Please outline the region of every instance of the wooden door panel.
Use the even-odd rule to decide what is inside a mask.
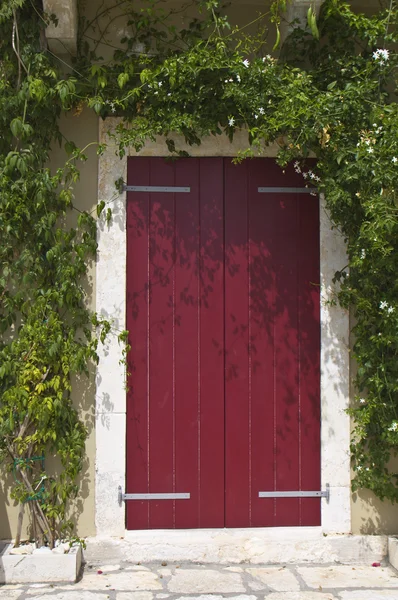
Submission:
[[[260,194],[257,187],[303,187],[303,179],[291,170],[286,174],[270,159],[248,161],[236,166],[227,162],[225,168],[225,281],[226,415],[226,525],[231,527],[248,526],[282,526],[320,523],[320,500],[287,498],[270,499],[258,498],[258,491],[320,490],[319,395],[319,250],[318,199],[309,194],[275,193]]]
[[[152,186],[190,186],[190,193],[149,192],[133,192],[128,194],[127,263],[127,324],[130,334],[131,351],[129,357],[131,375],[127,409],[127,493],[190,493],[190,500],[135,500],[127,502],[127,527],[132,528],[169,528],[222,527],[224,523],[224,392],[223,347],[223,269],[222,160],[182,160],[173,163],[162,159],[137,158],[129,161],[128,184]]]

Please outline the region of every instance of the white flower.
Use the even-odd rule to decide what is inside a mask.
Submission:
[[[384,309],[388,307],[388,303],[385,301],[381,301],[379,305],[380,309],[384,310]]]
[[[234,117],[229,117],[228,122],[229,126],[232,127],[234,126],[235,122],[235,121]]]
[[[272,59],[271,55],[267,54],[269,55],[266,55],[265,58],[264,56],[262,60],[264,61],[262,62],[267,62],[265,61],[270,60]]]
[[[243,63],[246,68],[249,67],[250,63],[248,59],[245,59],[243,62]]]
[[[115,106],[112,106],[111,111],[113,113],[117,112],[116,111],[116,110]]]
[[[321,180],[319,176],[314,176],[314,180],[317,182],[320,182]]]
[[[258,115],[256,114],[254,114],[254,118],[257,120],[258,119]]]
[[[314,174],[310,169],[308,172],[308,176],[312,179],[316,176]]]
[[[389,51],[386,49],[378,49],[374,52],[373,53],[373,58],[377,61],[381,63],[387,62],[389,58]]]
[[[398,161],[398,158],[394,156],[392,159],[392,161],[395,165]]]
[[[367,401],[363,398],[360,399],[360,404],[365,404],[366,402]]]
[[[362,249],[361,252],[361,259],[364,259],[366,257],[366,253],[365,249]]]
[[[308,173],[307,172],[303,172],[303,174],[302,174],[304,179],[307,179],[308,177]]]
[[[237,76],[236,74],[237,81],[240,82],[241,82],[241,78],[239,74]]]
[[[398,428],[398,423],[395,421],[393,421],[391,425],[388,429],[390,431],[396,431]]]
[[[362,470],[362,466],[358,466],[357,469],[357,471],[361,471]]]
[[[159,87],[162,87],[163,83],[164,82],[160,81],[158,83]]]
[[[394,311],[395,310],[394,307],[390,306],[389,306],[387,310],[388,315],[389,314],[392,314]]]
[[[374,149],[370,147],[368,147],[367,150],[368,153],[373,153],[374,151]]]
[[[265,112],[265,109],[262,107],[259,108],[259,112],[262,116]]]

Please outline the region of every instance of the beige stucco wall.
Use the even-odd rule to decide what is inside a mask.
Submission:
[[[94,409],[95,397],[94,372],[88,380],[85,376],[73,381],[73,402],[78,409],[89,431],[89,435],[86,444],[86,457],[82,474],[80,478],[81,492],[76,504],[77,527],[76,531],[80,536],[95,535],[94,518],[94,473],[95,451]],[[95,145],[87,149],[88,161],[80,165],[81,177],[75,188],[75,201],[80,210],[86,210],[91,211],[95,207],[97,200],[97,182],[98,164]],[[67,139],[73,140],[79,147],[83,147],[90,143],[98,141],[98,119],[92,111],[86,110],[79,116],[61,117],[61,130]],[[12,484],[12,476],[0,471],[0,539],[10,539],[15,535],[17,519],[17,506],[7,492]],[[86,288],[88,305],[94,309],[95,295],[95,264],[90,266]],[[65,160],[64,150],[55,144],[51,155],[50,168],[54,169],[64,164]],[[47,463],[56,474],[58,466],[57,462],[48,456]],[[26,536],[26,527],[29,523],[28,510],[26,510],[24,520],[24,536]],[[69,220],[73,224],[74,214]]]

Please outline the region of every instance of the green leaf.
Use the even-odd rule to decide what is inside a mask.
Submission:
[[[18,117],[12,120],[10,124],[10,128],[13,135],[17,138],[21,136],[23,132],[23,124],[22,120]]]
[[[103,200],[99,202],[96,208],[97,216],[99,217],[104,209],[106,204]]]
[[[118,84],[121,89],[126,85],[129,80],[130,77],[128,73],[124,72],[125,73],[120,73],[117,80],[118,82]]]

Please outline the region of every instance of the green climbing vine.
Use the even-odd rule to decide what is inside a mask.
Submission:
[[[353,311],[354,356],[359,370],[355,381],[358,394],[350,410],[354,423],[351,447],[354,473],[353,488],[370,488],[378,497],[398,500],[398,474],[391,461],[398,451],[398,287],[396,275],[398,270],[398,114],[396,102],[396,53],[398,8],[394,0],[371,15],[355,14],[343,0],[325,0],[318,18],[310,7],[307,26],[297,27],[281,47],[279,34],[270,51],[268,24],[272,21],[280,32],[286,2],[279,0],[251,23],[236,28],[229,26],[228,13],[217,0],[191,0],[179,10],[198,9],[187,25],[177,28],[178,9],[167,12],[158,1],[150,0],[139,10],[131,0],[101,7],[90,20],[85,14],[85,3],[80,1],[80,31],[77,57],[66,64],[48,51],[43,33],[49,22],[56,22],[56,16],[44,14],[40,0],[6,0],[0,9],[0,333],[0,457],[8,464],[15,477],[14,498],[30,506],[39,542],[52,544],[68,526],[68,500],[77,494],[76,478],[82,466],[87,430],[71,400],[71,376],[89,372],[90,364],[97,362],[98,335],[103,339],[111,327],[88,310],[84,281],[96,251],[96,223],[106,204],[101,203],[96,214],[83,213],[74,200],[73,188],[79,177],[78,163],[87,159],[86,151],[62,136],[58,123],[62,111],[78,113],[87,105],[102,118],[113,115],[122,117],[115,133],[121,157],[130,145],[139,150],[147,140],[165,134],[170,155],[185,155],[171,134],[180,133],[189,145],[199,144],[204,137],[228,134],[231,140],[238,129],[248,131],[248,147],[238,160],[261,154],[264,145],[278,142],[280,166],[293,161],[297,172],[324,192],[333,224],[341,230],[347,242],[347,265],[335,276],[340,285],[337,301]],[[64,166],[52,172],[47,166],[54,141],[64,146],[68,156]],[[107,43],[109,27],[122,14],[125,33],[113,49]],[[48,474],[42,456],[57,454],[63,466],[57,477]],[[317,157],[316,169],[305,166],[308,155]],[[106,45],[111,57],[98,54]],[[71,227],[70,213],[76,217]]]

